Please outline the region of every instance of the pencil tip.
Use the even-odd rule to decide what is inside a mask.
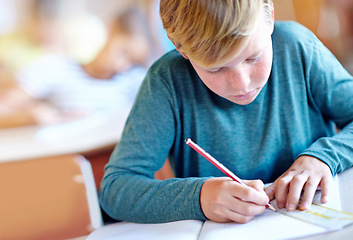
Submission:
[[[272,205],[268,204],[268,206],[272,211],[276,212],[276,210]]]

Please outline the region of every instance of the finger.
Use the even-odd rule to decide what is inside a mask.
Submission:
[[[300,209],[305,210],[306,210],[310,207],[317,189],[319,182],[319,180],[315,178],[316,179],[309,178],[304,187],[304,191],[300,205]]]
[[[250,202],[246,202],[238,198],[234,197],[227,197],[223,199],[223,203],[217,205],[217,207],[213,209],[212,220],[217,222],[232,222],[245,223],[251,220],[255,216],[260,214],[264,212],[266,206],[261,206]]]
[[[237,204],[236,212],[242,215],[247,216],[254,216],[263,213],[266,208],[265,205],[258,205],[254,203],[250,202],[243,201],[239,200],[241,201]],[[229,209],[234,211],[236,211],[231,208]]]
[[[290,183],[289,190],[287,198],[286,206],[287,210],[291,211],[296,209],[298,205],[299,201],[304,185],[307,181],[309,177],[304,171],[303,173],[296,175],[293,177]]]
[[[327,203],[328,201],[329,196],[333,181],[332,177],[326,177],[322,179],[320,184],[321,188],[321,203]]]
[[[254,203],[241,201],[240,199],[236,199],[237,203],[233,205],[234,206],[229,208],[229,212],[227,214],[227,218],[234,222],[245,223],[249,221],[255,216],[261,214],[265,211],[266,207],[264,206],[260,206]]]
[[[262,190],[263,191],[259,191],[249,186],[241,186],[237,188],[237,190],[232,193],[234,197],[241,199],[242,201],[249,202],[259,205],[264,206],[268,203],[269,199],[265,192]]]
[[[290,181],[292,180],[292,176],[291,175],[287,175],[283,177],[282,177],[277,180],[277,188],[275,194],[276,202],[278,207],[280,208],[284,208],[287,200],[287,196],[288,194]]]
[[[260,192],[263,192],[264,190],[264,183],[260,180],[254,180],[252,181],[245,181],[247,185],[255,189]]]
[[[227,222],[234,222],[241,223],[243,224],[248,222],[252,220],[255,216],[256,215],[250,215],[250,216],[239,214],[241,213],[234,212],[230,210],[226,213],[227,219],[226,223]]]
[[[265,192],[267,195],[270,201],[271,200],[275,197],[275,195],[277,186],[277,182],[275,182],[269,186],[266,189],[265,187]]]

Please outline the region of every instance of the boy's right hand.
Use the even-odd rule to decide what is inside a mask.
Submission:
[[[231,222],[246,223],[248,222],[257,215],[263,213],[266,207],[265,205],[270,201],[264,190],[264,185],[262,181],[258,180],[244,181],[248,186],[244,186],[226,177],[220,178],[213,178],[206,180],[201,189],[200,200],[201,208],[205,216],[209,219],[215,222]]]

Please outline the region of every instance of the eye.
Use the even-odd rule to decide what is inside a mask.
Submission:
[[[215,74],[223,72],[225,69],[226,68],[222,67],[221,68],[214,70],[209,70],[208,72],[211,74]]]
[[[261,54],[257,56],[256,57],[247,59],[246,62],[251,63],[249,64],[254,64],[258,62],[262,59],[262,54]]]

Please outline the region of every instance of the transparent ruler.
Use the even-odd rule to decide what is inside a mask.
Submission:
[[[275,207],[277,212],[287,216],[295,218],[302,221],[314,224],[320,226],[329,230],[338,230],[348,225],[353,224],[353,214],[341,211],[336,210],[325,206],[314,203],[311,206],[308,210],[301,210],[298,208],[293,211],[288,211],[285,209],[279,209],[276,204],[275,200],[271,201],[271,206]]]

